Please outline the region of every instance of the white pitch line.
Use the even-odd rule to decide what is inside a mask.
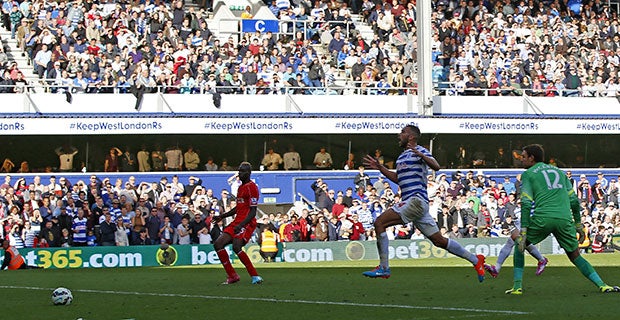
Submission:
[[[479,309],[471,308],[449,307],[418,306],[408,305],[386,304],[359,303],[351,302],[338,302],[326,301],[304,300],[283,299],[269,298],[247,297],[235,297],[185,294],[165,293],[132,292],[104,290],[82,289],[70,289],[74,292],[106,294],[123,295],[129,295],[169,297],[194,298],[212,300],[229,300],[252,301],[262,302],[285,303],[299,303],[304,304],[327,305],[363,307],[384,308],[408,309],[427,310],[475,312],[500,314],[521,315],[531,314],[523,311],[505,310]],[[30,290],[51,291],[55,288],[34,287],[26,286],[14,286],[0,285],[0,289],[19,289]]]
[[[440,319],[467,319],[483,317],[487,317],[489,315],[482,313],[478,313],[474,314],[462,314],[454,316],[443,316],[439,318],[435,317],[414,318],[417,320],[421,320]]]

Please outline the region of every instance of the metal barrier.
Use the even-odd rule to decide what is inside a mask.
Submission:
[[[284,85],[280,86],[274,86],[269,83],[265,82],[265,86],[248,85],[236,86],[219,86],[211,87],[204,85],[185,86],[181,85],[159,85],[155,87],[148,87],[145,93],[186,94],[211,94],[215,92],[226,94],[241,94],[250,95],[273,94],[306,95],[312,94],[345,95],[357,94],[364,95],[417,95],[417,82],[409,86],[396,87],[380,81],[356,81],[345,79],[343,85],[299,86]],[[620,95],[616,92],[605,91],[601,92],[591,90],[587,88],[573,89],[553,89],[554,95],[547,95],[548,90],[520,89],[515,87],[507,88],[471,88],[457,87],[454,83],[440,82],[434,85],[435,95],[446,96],[518,96],[541,97],[545,96],[615,98]],[[52,84],[37,83],[33,85],[0,85],[0,93],[64,93],[68,90],[73,94],[130,94],[133,90],[129,87],[107,86],[97,86],[80,89],[74,86],[69,87]]]

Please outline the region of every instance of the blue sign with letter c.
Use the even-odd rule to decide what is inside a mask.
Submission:
[[[262,33],[270,31],[275,33],[279,33],[279,27],[278,20],[264,20],[250,19],[242,20],[242,32],[252,32],[259,31]]]

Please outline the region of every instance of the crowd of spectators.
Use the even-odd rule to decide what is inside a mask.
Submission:
[[[72,183],[65,177],[52,176],[45,182],[37,175],[31,181],[6,175],[0,187],[0,217],[2,238],[8,238],[15,247],[44,247],[149,245],[165,243],[171,244],[210,243],[222,233],[222,223],[211,223],[213,216],[231,210],[235,205],[235,197],[228,194],[235,193],[240,183],[235,174],[229,178],[230,190],[222,190],[216,195],[212,189],[202,186],[202,180],[194,176],[188,177],[188,182],[182,183],[175,174],[169,182],[166,176],[155,182],[138,181],[132,176],[125,181],[118,179],[114,181],[92,175],[88,181],[79,180]]]
[[[5,0],[2,7],[4,28],[11,30],[41,79],[54,87],[53,91],[96,92],[129,92],[132,85],[165,92],[192,93],[210,92],[263,94],[294,93],[344,93],[337,89],[336,78],[343,74],[358,87],[375,87],[374,94],[403,94],[415,91],[417,45],[415,1],[340,1],[332,0],[264,1],[281,23],[281,33],[241,33],[221,42],[207,26],[208,8],[195,9],[178,0],[170,3],[146,1],[142,3],[110,2],[103,3],[27,0],[20,3]],[[617,12],[601,0],[565,1],[530,0],[517,1],[471,0],[432,0],[432,37],[433,77],[441,93],[471,95],[541,95],[615,96],[618,88],[617,73],[620,50]],[[2,84],[26,84],[23,76],[13,63],[6,63],[2,71]],[[355,27],[351,15],[358,14],[374,31],[374,38],[368,42]],[[250,18],[254,15],[249,7],[239,17]],[[4,92],[19,90],[12,87],[1,87]]]
[[[175,244],[208,244],[216,240],[226,222],[212,223],[214,217],[235,207],[235,195],[240,182],[235,174],[228,179],[230,187],[217,192],[204,185],[200,178],[191,175],[185,183],[175,175],[169,180],[165,176],[159,181],[138,181],[131,175],[125,182],[91,175],[89,181],[76,181],[72,183],[65,177],[51,177],[45,182],[37,175],[31,181],[6,175],[0,187],[0,207],[1,235],[17,247],[106,246]],[[352,181],[352,187],[338,191],[331,189],[323,179],[319,178],[311,186],[315,196],[314,203],[297,203],[286,212],[270,212],[258,217],[259,227],[252,240],[260,241],[260,233],[266,229],[277,231],[281,242],[375,240],[373,222],[385,209],[400,201],[400,190],[393,190],[390,183],[380,178],[373,182],[361,168]],[[520,215],[519,176],[491,178],[480,171],[455,172],[449,177],[445,174],[428,177],[429,209],[444,236],[453,239],[470,238],[508,237]],[[574,180],[569,170],[568,175],[581,202],[582,222],[588,229],[584,250],[602,238],[602,248],[613,247],[612,235],[620,233],[620,216],[617,205],[620,179],[606,178],[602,173],[590,178],[583,175]],[[409,223],[388,228],[389,239],[424,239],[423,234]]]
[[[433,74],[436,81],[446,81],[454,85],[447,93],[471,95],[520,95],[524,93],[533,96],[616,96],[618,89],[618,54],[620,53],[617,8],[610,8],[607,3],[599,0],[589,1],[447,1],[437,1],[432,20],[437,32],[433,35],[432,47],[435,63]]]

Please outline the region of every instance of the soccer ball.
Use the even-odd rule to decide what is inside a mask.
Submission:
[[[68,305],[72,303],[73,297],[71,292],[68,288],[60,287],[55,289],[52,293],[52,294],[51,298],[54,305]]]

